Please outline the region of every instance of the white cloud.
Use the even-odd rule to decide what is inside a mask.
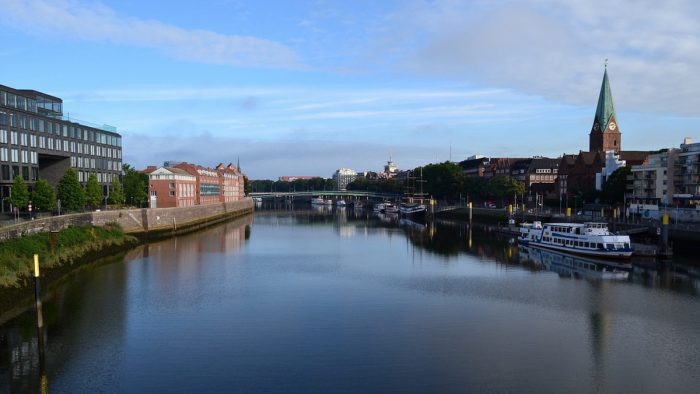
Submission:
[[[381,34],[376,38],[373,53],[386,53],[396,67],[419,74],[452,78],[489,86],[496,86],[578,105],[595,105],[602,75],[604,59],[609,58],[609,72],[618,110],[629,111],[656,111],[696,116],[700,107],[700,73],[700,3],[689,0],[667,2],[649,1],[574,0],[565,2],[549,0],[532,1],[478,2],[450,0],[418,1],[387,18]]]
[[[159,49],[172,56],[184,60],[212,64],[282,68],[299,68],[304,67],[297,53],[292,49],[278,42],[250,36],[227,35],[205,30],[185,29],[157,21],[118,16],[113,10],[103,5],[94,3],[86,4],[71,0],[31,0],[27,1],[1,0],[3,25],[8,24],[22,30],[42,34],[46,33],[88,41],[130,45]]]

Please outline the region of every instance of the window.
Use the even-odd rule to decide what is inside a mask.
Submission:
[[[11,144],[16,145],[18,144],[18,133],[14,131],[13,130],[10,134],[10,139]]]
[[[8,134],[7,130],[6,130],[2,129],[4,130],[0,130],[0,143],[7,143],[8,141]]]
[[[176,193],[175,191],[170,191],[169,194],[171,197],[175,197]]]
[[[171,189],[175,189],[175,184],[176,183],[172,182],[170,183],[169,184],[169,188]]]
[[[19,154],[17,149],[11,149],[11,161],[14,162],[19,162]]]

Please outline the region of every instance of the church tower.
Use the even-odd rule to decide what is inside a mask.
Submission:
[[[607,73],[607,66],[606,66],[600,92],[596,111],[592,129],[589,135],[589,152],[606,151],[615,151],[615,153],[619,153],[621,149],[621,133],[617,123],[614,105]]]

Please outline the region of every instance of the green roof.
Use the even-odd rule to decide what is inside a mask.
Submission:
[[[605,130],[611,117],[615,115],[615,109],[606,67],[601,87],[596,112],[595,117],[595,121],[597,121],[600,126],[600,130]]]

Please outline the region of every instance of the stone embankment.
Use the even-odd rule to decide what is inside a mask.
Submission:
[[[244,215],[253,212],[254,205],[252,199],[247,198],[239,201],[224,203],[175,208],[124,209],[120,210],[99,211],[41,218],[0,228],[0,242],[30,234],[52,231],[57,231],[71,226],[84,225],[101,226],[112,223],[120,224],[125,233],[134,235],[138,237],[149,237],[175,234],[189,231],[231,218]]]

